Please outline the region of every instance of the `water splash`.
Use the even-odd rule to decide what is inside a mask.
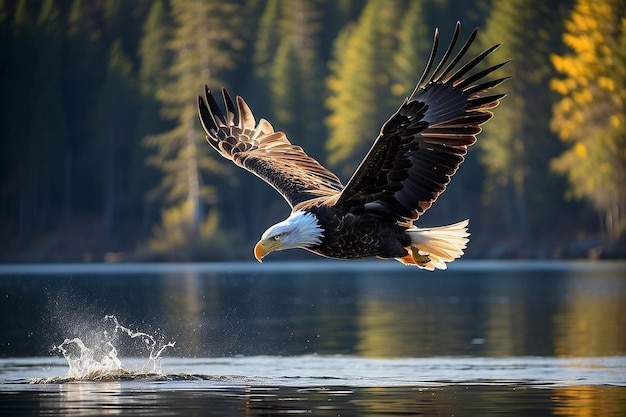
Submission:
[[[161,354],[169,347],[175,347],[175,341],[161,344],[152,335],[138,331],[133,331],[121,325],[116,317],[112,315],[105,316],[105,320],[113,321],[115,325],[114,333],[119,331],[133,339],[140,338],[144,343],[147,349],[148,356],[148,360],[144,366],[143,370],[149,369],[152,372],[157,373],[161,373]]]
[[[88,348],[80,338],[75,338],[71,339],[67,339],[60,345],[55,348],[62,353],[70,367],[65,377],[78,380],[84,379],[91,380],[106,375],[110,375],[123,370],[123,366],[117,355],[117,351],[111,342],[106,342],[105,347]]]
[[[175,342],[164,343],[148,333],[132,330],[122,325],[114,315],[108,315],[104,317],[104,321],[114,324],[112,332],[105,330],[97,337],[91,337],[90,347],[80,338],[66,339],[56,348],[68,362],[69,369],[63,380],[68,381],[114,379],[161,375],[161,356],[167,348],[174,347]],[[140,369],[126,369],[118,356],[118,351],[115,344],[122,342],[119,335],[126,336],[131,339],[138,339],[145,348],[145,352],[140,352],[140,358],[145,359],[146,352],[148,357],[143,363]]]

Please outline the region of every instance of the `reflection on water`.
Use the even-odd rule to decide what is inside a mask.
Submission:
[[[623,355],[626,344],[626,307],[624,289],[624,279],[619,280],[608,276],[587,275],[575,280],[569,280],[564,283],[566,298],[560,305],[553,319],[555,338],[555,353],[560,356],[600,356]]]
[[[104,265],[77,273],[45,273],[44,268],[25,275],[0,270],[0,324],[4,333],[0,345],[0,356],[46,356],[51,348],[67,338],[82,337],[108,314],[113,314],[130,327],[151,333],[158,332],[177,342],[173,354],[179,356],[213,357],[238,355],[351,354],[367,357],[417,357],[463,355],[495,357],[506,356],[605,356],[626,355],[626,284],[625,263],[602,264],[596,269],[567,263],[545,268],[479,268],[471,262],[467,268],[453,268],[443,273],[426,273],[402,267],[376,270],[367,263],[347,263],[354,268],[340,271],[324,270],[325,263],[311,262],[273,270],[262,264],[232,273],[224,266],[216,273],[204,264],[195,269],[187,265],[179,272],[146,268],[147,273],[137,269]]]
[[[97,385],[98,386],[83,384],[65,384],[59,385],[59,397],[51,396],[50,400],[44,405],[45,409],[49,407],[52,413],[56,411],[60,414],[67,410],[78,409],[82,415],[111,415],[120,414],[115,410],[119,410],[121,406],[128,408],[132,404],[122,398],[122,387],[120,383],[116,382],[104,382]],[[112,410],[108,412],[105,410]]]
[[[108,382],[95,384],[67,384],[47,387],[41,391],[11,392],[0,392],[1,414],[17,416],[45,415],[50,416],[87,415],[214,416],[222,415],[231,416],[243,415],[254,416],[283,415],[350,416],[370,417],[395,415],[402,416],[500,416],[505,415],[526,416],[623,416],[626,411],[623,387],[581,387],[541,389],[521,384],[513,387],[484,384],[449,385],[431,387],[354,387],[334,386],[312,387],[274,387],[252,386],[228,387],[221,386],[200,388],[173,384],[165,388],[150,384],[134,385]]]
[[[554,415],[559,416],[586,417],[587,416],[621,416],[626,415],[626,397],[624,391],[613,387],[601,387],[576,386],[572,387],[563,387],[555,389],[552,393],[551,399],[553,404]]]

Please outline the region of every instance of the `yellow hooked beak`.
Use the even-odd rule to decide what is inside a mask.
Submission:
[[[271,252],[280,248],[282,245],[280,241],[272,238],[268,239],[262,240],[255,245],[254,250],[254,255],[258,262],[262,262],[262,258]]]

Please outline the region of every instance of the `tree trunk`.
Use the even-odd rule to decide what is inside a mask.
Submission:
[[[106,165],[105,169],[106,175],[105,180],[104,211],[103,215],[104,219],[104,228],[105,236],[108,237],[112,234],[115,218],[114,214],[115,208],[115,168],[116,164],[115,139],[115,133],[108,134],[108,140],[105,141],[106,151]]]
[[[195,240],[198,236],[198,232],[200,225],[200,221],[202,209],[200,198],[200,179],[198,169],[198,152],[195,137],[196,133],[193,124],[193,120],[188,121],[187,138],[187,146],[189,151],[187,161],[188,193],[187,199],[191,206],[191,237]]]

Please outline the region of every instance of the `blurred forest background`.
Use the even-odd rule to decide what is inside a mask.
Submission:
[[[456,21],[461,20],[463,39],[477,26],[480,30],[473,53],[499,42],[503,46],[489,57],[491,64],[512,58],[512,62],[495,75],[513,75],[498,91],[508,93],[447,190],[418,224],[436,226],[470,218],[472,237],[466,256],[477,258],[624,257],[626,211],[626,0],[231,0],[0,0],[0,261],[251,260],[253,244],[267,226],[288,216],[288,206],[272,188],[218,156],[206,143],[196,112],[197,97],[205,84],[216,90],[223,85],[245,98],[258,119],[265,118],[346,181],[371,144],[381,126],[413,88],[424,67],[437,26],[444,46],[450,38]],[[290,251],[275,258],[302,257],[305,251]]]

